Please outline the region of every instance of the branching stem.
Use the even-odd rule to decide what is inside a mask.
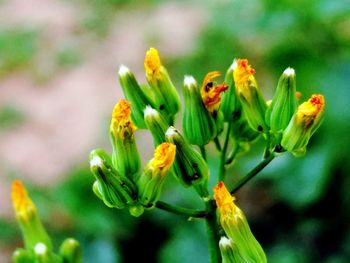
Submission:
[[[162,201],[158,201],[155,206],[160,209],[176,214],[189,217],[198,218],[205,218],[208,214],[208,212],[206,211],[200,211],[192,209],[180,207],[178,206],[172,205]]]

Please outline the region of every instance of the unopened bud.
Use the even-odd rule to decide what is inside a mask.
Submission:
[[[127,205],[133,204],[137,197],[137,190],[135,185],[132,180],[124,176],[121,176],[112,165],[111,160],[107,153],[100,149],[94,149],[90,154],[90,168],[97,181],[93,184],[93,191],[108,207],[123,208]]]
[[[279,80],[276,91],[273,98],[271,106],[270,126],[272,132],[278,133],[278,132],[282,133],[284,129],[288,126],[289,122],[296,110],[298,105],[297,101],[296,92],[295,71],[291,68],[287,68],[283,73]]]
[[[147,128],[149,129],[152,135],[153,139],[154,145],[157,146],[162,143],[165,142],[165,133],[169,126],[164,118],[158,111],[154,109],[150,106],[146,106],[144,113],[144,117]]]
[[[201,95],[196,82],[192,76],[185,76],[184,83],[184,89],[183,87],[184,95],[185,105],[183,117],[183,129],[184,135],[190,143],[199,146],[203,146],[209,143],[217,134],[217,129],[215,121],[205,106],[202,100]]]
[[[141,87],[138,83],[133,73],[125,65],[121,65],[118,73],[120,82],[125,98],[130,101],[133,106],[131,112],[131,117],[136,126],[141,129],[146,128],[143,117],[143,112],[144,108],[148,105],[154,106],[153,98],[146,93]]]
[[[81,247],[78,241],[72,238],[68,238],[64,240],[60,247],[59,254],[62,258],[64,263],[82,263]]]
[[[201,154],[197,152],[174,127],[169,127],[166,133],[166,140],[176,145],[176,152],[177,152],[173,168],[176,176],[182,184],[186,187],[190,186],[194,186],[196,190],[204,199],[208,198],[207,185],[209,177],[209,169],[206,163]]]
[[[222,258],[222,263],[245,263],[247,262],[241,255],[236,244],[233,241],[233,240],[224,236],[220,238],[219,245],[219,246]]]

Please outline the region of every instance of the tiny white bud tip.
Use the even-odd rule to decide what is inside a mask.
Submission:
[[[292,68],[289,67],[282,73],[287,76],[291,76],[295,75],[295,70]]]
[[[237,66],[237,61],[238,60],[234,59],[233,62],[230,67],[229,70],[235,70]]]
[[[103,163],[103,161],[100,157],[96,156],[94,156],[90,161],[90,167],[96,167],[94,166],[101,167]]]
[[[36,244],[34,248],[35,253],[38,255],[42,255],[46,253],[47,251],[47,246],[43,243],[40,242]]]
[[[177,130],[172,126],[170,126],[166,132],[166,136],[169,137],[171,137],[177,134]]]
[[[119,69],[119,75],[122,75],[120,76],[128,74],[130,72],[129,68],[124,65],[121,65]]]
[[[189,87],[197,84],[196,81],[193,76],[187,75],[184,77],[184,86],[188,86]]]
[[[224,236],[222,237],[221,238],[219,242],[219,246],[223,247],[227,247],[232,246],[232,240]]]
[[[144,116],[154,116],[158,115],[158,112],[149,105],[147,105],[144,111]]]

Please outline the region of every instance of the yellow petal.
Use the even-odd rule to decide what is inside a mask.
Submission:
[[[214,193],[214,198],[216,202],[217,207],[223,219],[233,216],[236,212],[237,208],[235,204],[234,203],[235,198],[232,196],[225,186],[223,182],[219,182],[213,189]]]
[[[170,143],[161,143],[155,150],[154,157],[150,162],[150,166],[155,167],[153,168],[161,170],[164,172],[169,170],[174,161],[176,152],[176,147],[174,144]]]
[[[306,127],[309,127],[320,114],[324,109],[325,103],[324,96],[319,94],[313,94],[309,100],[301,104],[298,108],[296,116],[297,120],[297,122],[302,124]]]
[[[29,197],[25,188],[23,184],[20,180],[15,180],[12,184],[12,193],[11,193],[13,205],[16,213],[16,216],[23,218],[28,218],[29,215],[36,211],[36,207],[32,201]]]
[[[160,58],[158,52],[158,50],[154,48],[150,48],[146,53],[146,55],[144,61],[144,66],[146,71],[146,75],[151,76],[157,75],[159,71],[161,64]]]

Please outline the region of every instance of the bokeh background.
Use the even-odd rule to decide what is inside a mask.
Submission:
[[[296,69],[297,75],[297,89],[302,92],[304,101],[313,93],[323,93],[326,98],[326,118],[321,128],[312,139],[306,157],[294,158],[289,153],[278,158],[256,178],[238,193],[238,204],[246,213],[254,233],[265,249],[270,263],[318,262],[341,263],[350,261],[350,91],[350,2],[346,0],[264,0],[168,1],[101,0],[0,0],[0,262],[10,262],[11,251],[22,245],[19,229],[15,222],[10,199],[10,183],[15,178],[20,178],[26,183],[56,246],[68,235],[78,239],[83,247],[84,262],[135,262],[140,255],[145,262],[208,262],[206,234],[203,222],[180,217],[156,210],[148,212],[139,219],[131,218],[127,212],[107,208],[92,194],[91,186],[93,178],[88,169],[88,154],[91,149],[101,146],[109,150],[108,127],[111,109],[122,96],[116,73],[120,64],[125,64],[134,71],[140,81],[144,83],[143,60],[145,52],[151,45],[159,49],[163,62],[180,91],[184,74],[193,74],[200,82],[206,72],[214,70],[225,72],[235,57],[247,57],[256,70],[256,77],[266,97],[271,98],[279,76],[288,65]],[[190,207],[201,207],[191,190],[182,190],[172,178],[168,179],[162,199]],[[259,142],[253,146],[250,154],[241,157],[229,171],[228,185],[232,183],[257,163],[261,155],[262,147]],[[152,151],[148,134],[142,131],[137,135],[144,162],[151,157]],[[211,172],[215,175],[218,155],[212,146]]]

